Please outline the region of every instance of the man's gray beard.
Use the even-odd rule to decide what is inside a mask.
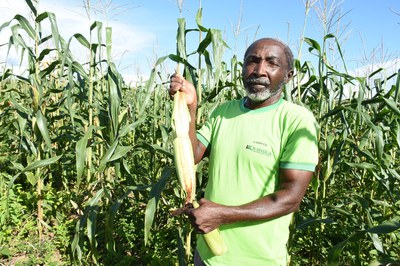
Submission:
[[[265,88],[264,90],[256,92],[250,92],[246,86],[245,89],[248,98],[254,102],[262,102],[267,100],[279,93],[281,89],[284,84],[284,81],[282,81],[282,82],[272,89],[270,88]]]

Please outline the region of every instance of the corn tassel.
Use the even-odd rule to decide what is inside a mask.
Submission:
[[[195,200],[196,179],[195,174],[195,167],[192,147],[189,135],[190,114],[186,104],[185,94],[179,91],[174,95],[173,122],[173,126],[176,136],[173,142],[174,146],[174,155],[177,174],[181,185],[186,194],[185,204],[192,203],[194,208],[198,208],[199,204]],[[217,256],[222,255],[228,250],[217,228],[211,232],[203,235],[206,242],[212,253]]]

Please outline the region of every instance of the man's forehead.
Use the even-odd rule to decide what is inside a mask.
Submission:
[[[284,49],[284,46],[279,42],[275,40],[266,39],[262,39],[253,43],[249,48],[249,52],[251,51],[263,49],[278,49],[282,51],[283,53]]]
[[[260,41],[252,44],[248,49],[245,55],[245,57],[247,57],[251,55],[253,56],[269,54],[269,57],[280,57],[285,56],[284,49],[280,43],[275,41]]]

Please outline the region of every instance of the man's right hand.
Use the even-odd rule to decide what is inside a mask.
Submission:
[[[189,110],[196,110],[197,106],[197,96],[196,91],[193,85],[182,77],[182,76],[176,73],[171,76],[170,83],[169,93],[171,97],[172,99],[177,91],[185,92],[186,100]]]

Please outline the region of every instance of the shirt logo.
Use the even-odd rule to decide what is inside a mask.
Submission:
[[[246,145],[246,149],[256,153],[270,157],[272,155],[272,151],[271,153],[270,149],[267,144],[259,141],[254,141],[253,143],[249,144]]]

